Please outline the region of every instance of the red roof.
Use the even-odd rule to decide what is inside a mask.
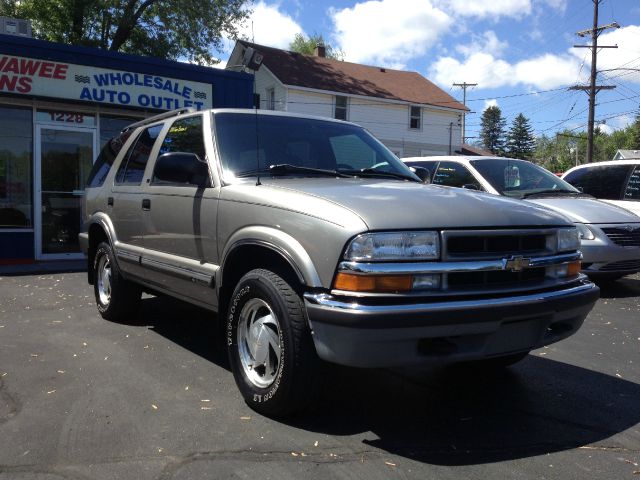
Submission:
[[[364,65],[302,54],[251,43],[244,41],[239,41],[245,46],[254,48],[263,54],[263,64],[285,85],[356,95],[400,101],[411,103],[437,106],[460,110],[469,110],[464,105],[418,73]]]

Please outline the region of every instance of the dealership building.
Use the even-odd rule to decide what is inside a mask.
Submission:
[[[25,263],[37,261],[81,258],[77,236],[80,226],[80,207],[87,176],[102,145],[128,124],[163,111],[189,107],[200,109],[227,107],[251,108],[253,104],[253,77],[243,73],[157,59],[52,43],[16,35],[0,34],[0,264]]]

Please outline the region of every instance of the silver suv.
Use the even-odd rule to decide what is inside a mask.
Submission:
[[[236,383],[249,406],[262,413],[277,416],[303,408],[315,393],[320,360],[358,367],[385,367],[473,361],[490,368],[520,361],[531,350],[575,334],[600,293],[580,272],[579,234],[574,226],[562,217],[530,204],[474,192],[426,185],[362,127],[346,122],[252,110],[172,111],[135,124],[107,143],[95,164],[88,183],[81,245],[88,256],[88,281],[93,284],[99,313],[108,320],[134,315],[143,291],[176,297],[219,314]]]

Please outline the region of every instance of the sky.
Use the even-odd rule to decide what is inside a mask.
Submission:
[[[296,34],[321,34],[328,44],[344,53],[346,61],[418,72],[461,101],[463,91],[452,83],[477,83],[477,87],[467,88],[467,105],[471,110],[466,119],[466,135],[470,144],[477,140],[482,112],[489,105],[499,105],[508,128],[519,113],[528,118],[536,135],[554,136],[557,131],[568,129],[577,133],[586,130],[588,111],[588,96],[584,91],[568,90],[571,86],[588,84],[591,65],[591,49],[572,46],[591,44],[591,36],[579,37],[576,32],[593,28],[594,0],[314,0],[259,0],[251,5],[252,14],[240,32],[248,39],[260,44],[286,49]],[[613,85],[616,89],[599,91],[596,103],[596,120],[602,130],[609,132],[626,127],[640,110],[640,0],[600,0],[598,26],[617,22],[621,28],[605,29],[598,39],[599,45],[618,45],[617,49],[599,49],[597,64],[599,85]],[[233,41],[226,41],[226,51],[218,52],[224,66],[233,46]]]

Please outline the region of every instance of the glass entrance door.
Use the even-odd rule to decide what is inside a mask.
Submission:
[[[78,240],[81,224],[81,199],[84,194],[85,182],[94,162],[95,140],[95,129],[38,125],[36,133],[37,156],[36,171],[37,205],[41,207],[36,209],[36,255],[38,259],[53,259],[82,258]]]

